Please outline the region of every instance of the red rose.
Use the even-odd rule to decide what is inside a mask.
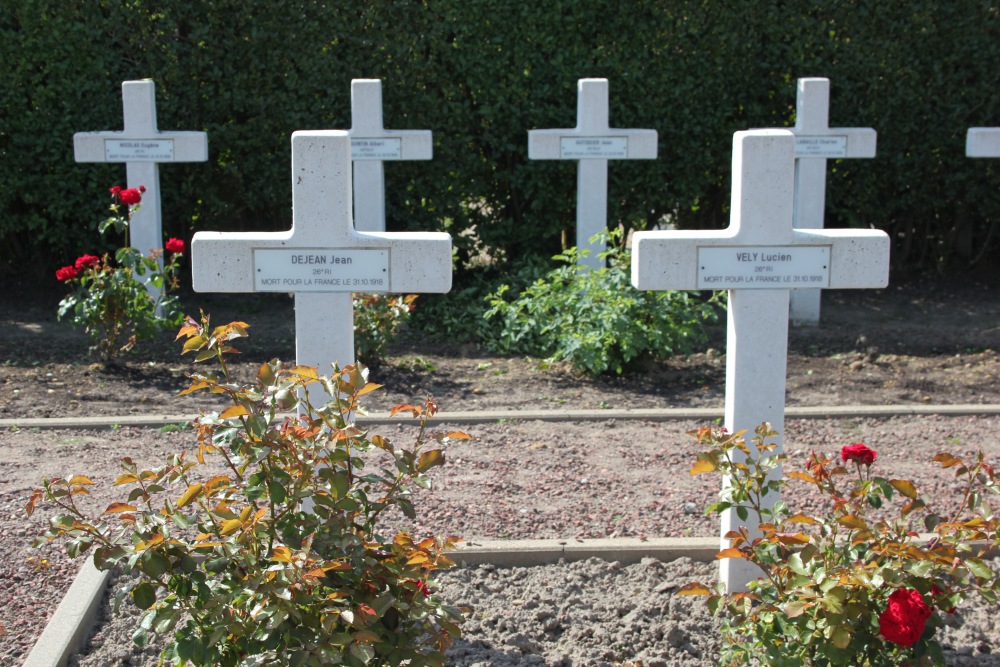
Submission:
[[[141,193],[145,193],[146,191],[146,189],[144,185],[140,185],[138,188],[139,192]]]
[[[174,253],[183,253],[185,249],[185,243],[183,240],[171,237],[167,241],[165,245],[165,249],[169,252]]]
[[[878,453],[860,442],[843,447],[841,451],[841,457],[844,462],[851,461],[868,466],[875,462]]]
[[[77,271],[81,271],[100,262],[100,257],[85,254],[77,259],[75,263],[75,268]]]
[[[65,266],[57,270],[55,275],[58,280],[65,282],[75,278],[78,276],[78,271],[74,266],[70,265],[71,266]]]
[[[918,591],[906,589],[897,589],[889,596],[888,605],[879,618],[880,634],[886,640],[904,646],[910,646],[917,642],[923,633],[926,621],[930,616],[932,612]]]
[[[123,204],[130,205],[128,206],[139,204],[142,196],[139,190],[135,188],[128,188],[121,191],[118,195]]]
[[[112,196],[117,196],[121,193],[122,189],[121,187],[116,185],[110,188],[109,191]]]

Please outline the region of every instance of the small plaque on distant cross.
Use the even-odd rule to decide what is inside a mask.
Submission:
[[[141,139],[128,140],[104,139],[105,162],[174,162],[174,143],[172,139],[151,140]]]
[[[327,248],[257,248],[253,250],[255,291],[304,292],[327,292],[380,291],[387,290],[389,285],[389,249]]]
[[[767,289],[824,288],[829,286],[830,266],[830,246],[716,246],[698,248],[698,289]]]
[[[561,137],[560,142],[560,159],[625,159],[628,155],[628,137]]]
[[[795,158],[847,158],[847,136],[804,136],[796,135]]]
[[[402,160],[402,138],[351,138],[352,160]]]

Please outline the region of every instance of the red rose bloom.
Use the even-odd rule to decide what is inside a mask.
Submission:
[[[878,453],[860,442],[843,447],[841,451],[841,457],[844,462],[853,461],[856,463],[868,466],[875,462]]]
[[[930,616],[932,612],[918,591],[906,589],[897,589],[890,595],[887,608],[879,617],[880,633],[885,640],[904,646],[910,646],[917,642],[923,633],[926,621]]]
[[[122,189],[121,187],[116,185],[110,188],[109,191],[112,196],[117,196],[121,193]]]
[[[100,257],[85,254],[77,259],[75,263],[75,268],[77,271],[81,271],[100,262]]]
[[[70,265],[71,266],[65,266],[57,270],[55,275],[58,280],[65,282],[75,278],[78,276],[78,271],[74,266]]]
[[[118,195],[123,204],[130,205],[128,206],[139,204],[142,196],[139,190],[135,188],[128,188],[121,191]]]
[[[139,192],[141,193],[145,193],[146,191],[146,189],[144,185],[140,185],[138,188]]]
[[[165,249],[169,252],[174,253],[183,253],[185,249],[185,243],[183,240],[171,237],[167,241],[165,245]]]

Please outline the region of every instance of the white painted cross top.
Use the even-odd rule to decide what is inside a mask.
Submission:
[[[795,171],[794,224],[795,229],[822,229],[824,225],[827,159],[874,158],[876,154],[877,132],[870,128],[829,128],[829,107],[830,81],[826,78],[799,78],[797,84],[796,124],[791,130],[796,136],[795,151],[796,162]],[[799,289],[790,294],[790,317],[793,324],[815,326],[819,324],[821,293],[818,289]]]
[[[783,433],[786,369],[789,291],[800,285],[818,288],[880,288],[888,284],[889,239],[882,231],[845,229],[805,230],[793,229],[793,198],[796,138],[789,130],[756,130],[734,134],[731,221],[728,229],[701,231],[652,231],[633,234],[632,284],[640,290],[728,290],[728,332],[724,426],[731,432],[753,429],[763,421],[770,422],[779,433]],[[722,559],[720,576],[730,591],[742,588],[760,572],[743,559]],[[734,510],[723,515],[721,535],[742,525]],[[777,499],[770,494],[766,497],[771,505]]]
[[[967,133],[966,148],[966,156],[973,158],[995,158],[1000,157],[1000,127],[974,127],[968,129]]]
[[[338,362],[341,367],[354,362],[354,345],[352,292],[410,292],[445,293],[451,288],[451,237],[445,232],[357,232],[352,224],[351,138],[345,130],[298,131],[292,134],[292,229],[282,232],[197,232],[192,241],[193,289],[198,292],[291,292],[295,293],[296,363],[318,367],[322,375],[332,362]]]
[[[432,132],[428,130],[386,130],[383,126],[381,79],[354,79],[351,86],[352,126],[350,131],[354,180],[354,228],[359,231],[385,231],[384,161],[413,160],[430,160],[433,156]]]
[[[591,243],[590,238],[607,228],[608,170],[608,159],[656,159],[658,136],[656,129],[622,129],[609,127],[608,79],[579,79],[578,84],[577,124],[576,128],[529,130],[528,135],[529,160],[578,160],[577,184],[576,241],[578,250],[590,249],[588,255],[579,260],[580,267],[601,268],[605,263],[598,256],[605,251],[605,243]]]
[[[142,184],[146,189],[140,207],[131,220],[129,238],[131,246],[144,253],[163,247],[161,205],[158,163],[187,162],[205,162],[208,158],[208,141],[206,132],[188,131],[160,131],[157,127],[155,96],[155,83],[151,80],[123,81],[122,88],[124,131],[79,132],[74,134],[74,153],[76,162],[126,162],[126,182],[128,187],[137,188]],[[159,300],[160,290],[147,282],[147,290],[155,300]]]

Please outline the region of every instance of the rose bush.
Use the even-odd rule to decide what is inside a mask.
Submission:
[[[757,566],[762,575],[750,583],[747,590],[727,593],[722,585],[688,584],[681,593],[707,595],[712,612],[722,615],[723,641],[721,665],[743,665],[749,662],[778,666],[836,666],[868,667],[945,665],[943,651],[934,636],[943,619],[973,593],[995,603],[1000,593],[1000,579],[983,557],[1000,546],[1000,526],[987,498],[1000,492],[1000,483],[982,454],[966,462],[944,451],[932,458],[944,468],[953,469],[965,490],[961,504],[951,517],[938,516],[910,481],[872,475],[878,452],[859,442],[842,447],[838,458],[811,453],[806,471],[791,471],[787,477],[813,485],[828,501],[828,512],[815,516],[792,512],[783,501],[765,502],[787,483],[774,474],[785,459],[768,440],[777,435],[766,422],[756,429],[749,447],[742,432],[731,435],[723,429],[705,428],[692,433],[708,450],[699,453],[690,473],[720,472],[726,480],[718,502],[709,505],[708,512],[736,511],[742,521],[756,520],[725,535],[731,544],[717,558],[743,558]],[[895,513],[889,502],[900,499],[901,504]]]
[[[176,286],[180,257],[184,250],[184,241],[173,238],[167,241],[165,254],[161,249],[145,255],[129,245],[127,234],[132,215],[138,210],[145,187],[123,189],[119,186],[110,187],[112,215],[98,226],[103,236],[110,229],[126,235],[126,244],[116,252],[113,261],[109,254],[99,256],[83,254],[72,264],[56,270],[56,278],[70,287],[72,291],[59,303],[58,318],[68,317],[73,324],[83,327],[94,343],[92,349],[106,361],[112,361],[121,353],[133,349],[137,342],[152,337],[160,328],[178,325],[182,318],[176,299],[168,293]],[[155,287],[160,297],[154,301],[146,286]]]
[[[427,473],[445,462],[444,444],[469,437],[465,433],[432,431],[426,422],[438,409],[434,403],[395,406],[392,413],[410,413],[420,421],[411,447],[361,429],[353,419],[365,413],[359,398],[377,389],[362,366],[352,364],[321,378],[313,368],[272,361],[260,365],[255,381],[243,385],[233,380],[225,357],[235,352],[234,342],[247,335],[247,325],[239,321],[212,329],[206,316],[199,322],[189,320],[178,336],[197,361],[216,360],[221,372],[194,374],[186,393],[202,391],[228,396],[232,405],[220,412],[201,415],[195,422],[194,451],[167,455],[165,465],[145,469],[127,456],[121,459],[122,473],[113,483],[126,491],[100,515],[88,516],[75,502],[94,483],[83,473],[46,481],[29,496],[28,513],[46,504],[55,509],[48,532],[35,543],[61,539],[71,557],[90,552],[98,569],[117,567],[133,574],[117,592],[116,606],[127,600],[146,612],[132,639],[143,646],[152,634],[168,637],[162,664],[207,667],[325,667],[329,665],[444,665],[444,652],[459,635],[462,612],[435,594],[434,573],[453,565],[444,552],[454,548],[459,538],[386,533],[379,520],[391,508],[415,518],[411,488],[431,486]],[[309,392],[319,386],[331,401],[314,406]],[[295,417],[278,414],[285,409],[298,409]],[[206,470],[212,458],[221,465]]]

